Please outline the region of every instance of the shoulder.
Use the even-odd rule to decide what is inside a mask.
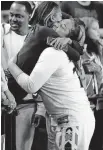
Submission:
[[[62,62],[66,62],[64,61],[68,59],[67,58],[64,54],[63,56],[63,51],[57,50],[56,50],[52,47],[51,47],[44,49],[44,50],[41,54],[38,61],[38,65],[40,63],[45,64],[45,65],[50,67],[50,68],[54,67],[52,68],[59,68],[61,66]]]
[[[41,35],[42,37],[42,34],[44,38],[45,37],[49,36],[58,37],[58,34],[52,29],[47,27],[41,26],[39,30],[39,35]]]
[[[44,51],[42,52],[40,57],[45,58],[47,59],[45,60],[52,60],[57,61],[61,61],[62,56],[63,58],[63,53],[65,52],[58,50],[56,50],[56,49],[52,47],[47,47],[49,48],[44,49]]]
[[[10,29],[10,24],[4,23],[2,23],[1,26],[1,32],[5,34],[9,33]]]
[[[42,53],[42,55],[49,55],[47,56],[51,55],[50,56],[58,55],[56,54],[60,55],[60,51],[55,49],[56,48],[50,47],[49,47],[45,49],[44,50]]]

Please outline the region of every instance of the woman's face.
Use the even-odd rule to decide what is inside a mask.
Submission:
[[[100,39],[99,26],[98,22],[95,21],[93,22],[92,23],[87,32],[88,32],[88,35],[90,39],[95,40],[99,40]]]
[[[62,19],[62,14],[61,10],[59,6],[56,6],[56,8],[55,6],[51,12],[51,15],[50,13],[44,21],[45,26],[47,26],[51,28],[53,27],[53,26],[56,22],[60,22]]]
[[[71,34],[72,30],[74,30],[75,26],[74,28],[74,23],[69,19],[65,19],[59,22],[54,23],[53,27],[53,31],[54,30],[62,37],[66,37],[66,36]]]

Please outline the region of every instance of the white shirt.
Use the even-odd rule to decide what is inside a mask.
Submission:
[[[6,60],[1,60],[3,61],[2,64],[4,69],[6,69],[8,65],[8,61],[13,57],[15,57],[22,47],[24,42],[24,40],[26,36],[27,35],[22,36],[17,34],[13,31],[10,29],[10,25],[8,24],[3,24],[1,30],[1,36],[2,40],[1,38],[2,51],[1,56]],[[6,63],[5,65],[3,64]]]
[[[3,92],[8,90],[7,81],[4,71],[1,65],[1,91]]]
[[[1,51],[2,49],[1,57],[2,55],[1,60],[3,68],[4,69],[6,70],[8,67],[8,61],[13,57],[15,57],[22,47],[23,46],[26,35],[22,36],[17,34],[13,31],[10,29],[10,25],[8,24],[3,24],[1,30],[1,43],[2,47]],[[36,114],[40,115],[45,116],[45,109],[43,104],[41,103],[39,104],[38,105]],[[31,99],[32,97],[32,95],[30,94],[26,96],[26,99]]]
[[[53,48],[46,48],[42,53],[37,63],[30,76],[29,76],[24,73],[20,74],[17,79],[17,82],[29,93],[34,93],[38,91],[40,88],[40,95],[41,95],[45,105],[46,109],[49,114],[57,114],[57,115],[66,113],[66,115],[69,110],[80,112],[87,108],[91,107],[90,106],[88,99],[84,90],[80,85],[80,82],[76,73],[73,73],[74,64],[71,62],[69,60],[66,54],[62,51],[58,51]]]

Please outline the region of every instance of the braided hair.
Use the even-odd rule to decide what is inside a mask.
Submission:
[[[58,4],[52,1],[45,1],[41,3],[36,9],[34,15],[31,20],[32,25],[34,25],[38,23],[38,24],[43,25],[45,24],[45,26],[48,26],[48,22],[51,21],[52,23],[51,17],[53,13],[53,10],[56,9],[57,5],[58,7]]]

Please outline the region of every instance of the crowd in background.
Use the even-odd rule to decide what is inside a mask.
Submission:
[[[2,122],[4,122],[4,115],[6,110],[10,115],[16,108],[16,107],[20,109],[20,114],[16,118],[16,150],[28,150],[32,149],[39,150],[47,149],[47,137],[48,139],[48,150],[60,150],[63,145],[62,149],[74,148],[76,150],[103,150],[103,76],[103,16],[102,18],[103,10],[103,2],[85,1],[70,1],[30,2],[20,2],[16,1],[11,3],[10,12],[6,11],[2,12],[1,39],[2,46],[1,51],[1,69],[1,86],[2,108],[3,113],[2,116]],[[58,126],[62,124],[60,121],[64,121],[64,118],[68,120],[68,116],[64,115],[69,110],[70,115],[76,117],[76,128],[74,128],[72,120],[75,118],[70,117],[71,124],[71,128],[67,128],[68,124],[67,123],[65,134],[69,136],[69,140],[63,138],[64,130],[63,130],[60,136],[59,133],[64,128],[64,124],[58,128]],[[80,128],[82,125],[83,117],[81,113],[86,117],[85,127],[78,133],[77,128],[77,122],[80,121]],[[73,143],[74,141],[70,140],[71,134],[77,134],[80,139],[80,144]],[[69,102],[66,101],[66,92],[68,88],[73,90],[74,94],[71,94],[69,98],[73,100]],[[4,142],[5,137],[4,134],[4,123],[2,126],[2,145]],[[55,130],[50,131],[50,127],[51,123],[49,119],[53,120],[53,127],[57,127]],[[88,102],[89,102],[92,111],[95,117],[95,123],[88,106],[89,106]],[[55,126],[55,119],[49,115],[54,115],[57,120],[60,124]],[[67,65],[66,55],[71,64]],[[52,53],[48,53],[50,47]],[[91,121],[91,127],[87,122]],[[66,80],[69,85],[68,87],[65,82]],[[38,101],[33,104],[33,100]],[[65,145],[61,144],[64,140]],[[53,47],[56,51],[55,53],[52,47]],[[43,66],[40,62],[44,62]],[[63,73],[59,71],[63,69]],[[46,102],[45,99],[50,102],[51,103]],[[81,99],[85,99],[84,103]],[[83,131],[83,135],[79,134]],[[60,106],[63,105],[65,109]],[[74,114],[76,110],[78,113]],[[58,133],[55,135],[54,131]],[[59,139],[61,135],[62,140]],[[78,102],[75,101],[76,97]],[[80,90],[84,88],[84,91]],[[88,97],[88,101],[87,103],[86,101]],[[64,102],[60,99],[64,99]],[[20,15],[18,12],[19,9]],[[65,71],[68,70],[68,73]],[[71,103],[75,103],[75,105]]]

